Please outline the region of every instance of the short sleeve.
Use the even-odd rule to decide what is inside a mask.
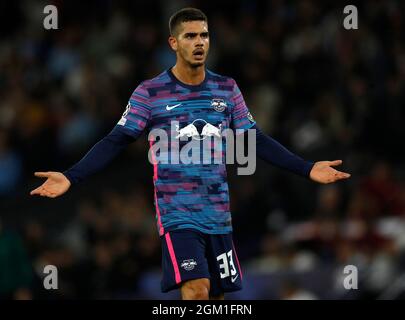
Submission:
[[[234,80],[233,81],[234,85],[231,100],[233,104],[231,115],[232,117],[232,125],[233,129],[240,129],[245,130],[249,129],[256,123],[253,118],[247,107],[242,94],[239,88]]]
[[[152,107],[149,100],[149,95],[147,90],[142,83],[134,90],[131,96],[128,103],[125,111],[122,116],[117,125],[123,126],[132,136],[137,137],[147,126],[150,120]]]

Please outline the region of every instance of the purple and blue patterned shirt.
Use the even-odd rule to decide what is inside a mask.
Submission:
[[[255,123],[250,115],[241,93],[236,83],[232,78],[221,76],[206,69],[205,80],[199,85],[188,85],[179,81],[169,69],[152,79],[142,82],[135,90],[131,96],[126,111],[118,123],[132,136],[136,137],[145,130],[150,131],[156,129],[164,130],[172,140],[179,139],[179,149],[193,139],[202,144],[205,137],[216,136],[225,129],[241,129],[246,130],[252,127]],[[154,179],[156,216],[160,236],[168,231],[185,228],[194,228],[206,233],[215,234],[228,233],[232,231],[229,197],[225,159],[217,163],[206,163],[202,161],[199,165],[194,163],[186,164],[182,163],[176,164],[160,162],[154,164]],[[168,160],[171,149],[177,147],[168,141]],[[226,147],[222,146],[222,157],[225,156]],[[156,159],[157,154],[153,154],[152,158]],[[152,147],[157,141],[151,141]]]

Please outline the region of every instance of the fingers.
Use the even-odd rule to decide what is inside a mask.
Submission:
[[[329,164],[331,166],[338,166],[342,164],[344,162],[341,160],[335,160],[333,161],[329,161],[328,165]]]
[[[338,180],[343,179],[347,179],[351,177],[351,175],[349,174],[344,173],[346,174],[341,174],[337,176],[337,178]]]
[[[55,198],[57,195],[54,193],[47,190],[42,186],[39,187],[35,189],[30,192],[30,195],[39,195],[45,197]]]
[[[351,176],[349,173],[343,172],[336,170],[332,169],[334,170],[334,175],[332,183],[333,182],[338,181],[338,180],[347,179],[351,177]],[[338,166],[342,164],[344,162],[341,160],[335,160],[333,161],[329,161],[329,166]]]
[[[334,175],[335,181],[343,179],[347,179],[351,177],[352,176],[348,173],[344,172],[336,171]]]
[[[310,173],[310,178],[315,181],[322,184],[327,184],[335,182],[339,180],[351,178],[351,174],[343,172],[337,170],[332,167],[334,165],[340,165],[342,162],[342,160],[336,160],[334,161],[322,161],[317,163],[313,168]]]
[[[53,193],[48,190],[43,185],[35,189],[30,192],[30,195],[39,195],[43,197],[48,197],[52,198],[56,197],[56,194]],[[52,172],[36,172],[33,174],[37,177],[44,178],[48,178],[51,176]]]
[[[46,192],[41,192],[39,195],[43,197],[53,198],[57,197],[55,196],[57,195],[49,192],[44,191]]]
[[[34,174],[36,177],[47,178],[52,174],[49,172],[35,172]]]
[[[30,194],[31,195],[39,195],[40,193],[40,188],[41,187],[37,188],[31,191]]]

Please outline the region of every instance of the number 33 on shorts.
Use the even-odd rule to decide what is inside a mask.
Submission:
[[[234,264],[233,257],[233,250],[229,250],[228,252],[223,253],[218,256],[217,255],[217,260],[219,263],[220,275],[221,279],[228,278],[226,277],[231,277],[230,279],[233,284],[237,279],[239,275],[238,274]]]

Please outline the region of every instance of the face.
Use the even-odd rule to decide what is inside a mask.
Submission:
[[[171,47],[177,54],[177,59],[181,59],[192,67],[198,67],[204,65],[209,49],[209,39],[208,26],[205,21],[191,21],[189,22],[183,22],[178,28],[177,35],[169,37],[169,43]]]

